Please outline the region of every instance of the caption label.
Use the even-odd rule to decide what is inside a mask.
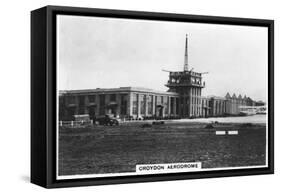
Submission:
[[[163,173],[180,172],[184,172],[195,171],[199,169],[201,169],[201,162],[193,162],[191,163],[176,163],[158,164],[146,164],[136,165],[136,172],[142,174],[152,174]]]

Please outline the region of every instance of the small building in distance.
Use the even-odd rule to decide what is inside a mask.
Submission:
[[[243,98],[240,94],[237,98],[236,93],[231,96],[228,92],[225,97],[211,96],[206,97],[201,95],[205,84],[202,77],[206,72],[202,73],[193,71],[193,68],[189,70],[188,61],[188,38],[186,35],[185,46],[184,67],[183,71],[169,71],[169,78],[167,83],[168,91],[158,91],[152,89],[137,87],[103,88],[80,90],[65,90],[59,91],[59,120],[73,120],[74,116],[81,115],[87,115],[92,119],[99,116],[107,114],[112,114],[121,118],[128,119],[178,118],[218,117],[222,116],[239,115],[240,111],[239,107],[246,106],[265,105],[261,102],[256,102],[250,98],[245,96]]]

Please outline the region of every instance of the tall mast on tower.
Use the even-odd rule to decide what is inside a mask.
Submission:
[[[184,71],[188,71],[189,67],[188,69],[188,37],[186,33],[185,49],[184,64]]]

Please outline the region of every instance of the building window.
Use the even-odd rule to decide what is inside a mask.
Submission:
[[[88,96],[89,102],[90,103],[95,103],[96,99],[96,96],[94,95],[90,95]]]
[[[67,110],[67,114],[66,118],[67,116],[66,120],[74,120],[74,117],[73,117],[75,114],[75,107],[68,107]]]
[[[192,84],[195,83],[195,78],[193,77],[191,77],[191,82]]]
[[[78,110],[78,114],[85,114],[85,96],[79,96],[78,99],[79,105]]]
[[[121,115],[126,115],[127,113],[127,95],[126,94],[122,94],[121,97]]]
[[[68,104],[76,104],[76,101],[75,96],[68,96],[67,98]]]
[[[137,115],[138,113],[138,109],[137,98],[138,98],[137,94],[133,94],[133,105],[132,110],[134,115]]]
[[[100,115],[104,115],[105,113],[105,95],[104,94],[99,96],[100,98],[100,110],[99,111]]]
[[[115,102],[116,100],[116,94],[110,94],[110,102]]]
[[[172,96],[170,99],[170,110],[171,108],[170,113],[173,114],[174,114],[174,99]]]
[[[154,115],[156,113],[157,101],[157,99],[158,101],[157,96],[154,97],[154,103],[153,101],[155,109],[153,113]]]
[[[189,103],[189,97],[187,97],[185,101],[186,101],[186,105],[190,104]]]
[[[153,114],[153,105],[152,107],[153,101],[153,96],[151,95],[149,95],[147,101],[148,99],[147,103],[148,107],[148,114],[151,114],[149,115]]]
[[[165,114],[168,114],[168,96],[166,96],[165,95],[164,100]]]
[[[88,113],[91,119],[95,118],[96,112],[95,114],[96,110],[95,112],[96,107],[94,106],[89,106],[88,109]]]
[[[137,101],[134,101],[133,104],[133,114],[136,115],[138,114],[137,105]]]
[[[174,99],[176,100],[176,113],[178,116],[179,112],[179,102],[178,98]]]
[[[156,96],[156,106],[159,105],[163,104],[162,103],[162,96]]]
[[[141,107],[140,106],[141,110],[140,109],[141,113],[142,114],[144,115],[145,113],[145,108],[146,96],[145,95],[141,95],[140,97],[140,101]]]

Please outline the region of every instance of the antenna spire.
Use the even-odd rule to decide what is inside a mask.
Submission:
[[[184,71],[188,71],[188,35],[186,34],[185,49],[184,64]]]

